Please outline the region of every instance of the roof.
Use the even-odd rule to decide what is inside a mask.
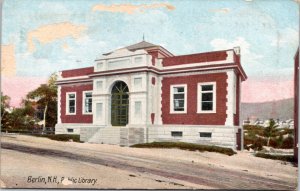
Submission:
[[[157,47],[160,45],[156,45],[145,41],[141,41],[141,42],[125,47],[123,48],[129,49],[127,50],[134,51],[140,49],[144,49],[153,47]]]
[[[93,73],[94,71],[94,67],[88,67],[84,68],[80,68],[68,70],[64,70],[60,72],[62,72],[62,76],[63,78],[70,77],[74,77],[88,75]]]
[[[167,54],[173,55],[173,54],[169,52],[169,51],[162,47],[162,46],[150,43],[143,40],[143,41],[140,42],[135,44],[124,47],[122,48],[125,48],[129,50],[130,51],[134,51],[142,49],[145,49],[158,47],[165,51],[166,53],[167,51]],[[112,53],[113,52],[109,52],[104,54],[102,54],[106,56]]]

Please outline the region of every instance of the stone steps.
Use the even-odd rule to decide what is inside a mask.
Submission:
[[[90,141],[92,141],[96,143],[111,144],[120,144],[120,134],[121,128],[119,127],[108,127],[104,128],[98,129],[100,130],[96,132]]]

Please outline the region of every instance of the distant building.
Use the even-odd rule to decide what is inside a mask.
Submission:
[[[146,142],[161,141],[178,141],[217,145],[241,150],[243,144],[242,129],[239,123],[240,109],[240,98],[241,84],[247,77],[241,65],[239,48],[219,51],[176,56],[161,46],[142,41],[142,42],[119,49],[103,55],[97,59],[93,67],[62,71],[58,80],[58,122],[55,128],[55,134],[67,133],[72,134],[79,134],[82,141],[88,142],[127,145]]]
[[[243,120],[243,125],[255,125],[259,126],[264,127],[268,126],[269,123],[269,119],[264,120],[256,119],[257,120],[250,119],[248,118],[247,120]],[[278,128],[283,128],[294,129],[294,120],[292,119],[285,120],[281,120],[277,119],[276,121],[275,119],[275,125],[278,125]]]
[[[294,58],[294,125],[295,133],[294,150],[294,155],[297,160],[298,160],[298,137],[299,119],[299,82],[299,47]]]

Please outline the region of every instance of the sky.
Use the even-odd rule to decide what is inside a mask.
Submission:
[[[50,74],[61,70],[93,66],[94,60],[104,53],[142,41],[144,33],[145,40],[154,44],[161,45],[175,55],[179,55],[227,49],[240,46],[242,65],[248,76],[247,80],[242,83],[242,102],[261,102],[279,100],[293,97],[293,61],[299,42],[299,0],[210,0],[187,0],[151,1],[147,0],[141,1],[124,0],[120,1],[82,0],[5,0],[3,5],[2,22],[1,57],[1,91],[11,97],[11,105],[18,107],[22,98],[30,91],[38,87],[40,83],[45,83]]]

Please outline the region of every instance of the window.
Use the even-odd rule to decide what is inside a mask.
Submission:
[[[197,107],[198,113],[215,113],[216,111],[216,84],[215,82],[211,82],[209,83],[198,83],[198,105]]]
[[[88,114],[92,113],[92,92],[85,92],[84,90],[83,95],[83,114]]]
[[[67,131],[69,133],[73,133],[74,131],[74,129],[72,129],[68,128]]]
[[[171,136],[174,137],[182,137],[182,132],[180,131],[171,131]]]
[[[135,101],[135,105],[134,103],[135,109],[135,113],[134,111],[135,117],[141,117],[141,101]]]
[[[200,137],[203,138],[211,138],[212,137],[212,133],[210,132],[200,132]]]
[[[67,93],[66,95],[67,99],[67,103],[66,101],[67,106],[66,109],[67,109],[66,113],[70,115],[75,115],[76,113],[76,93]]]
[[[186,84],[182,85],[173,85],[171,86],[170,103],[170,109],[171,113],[186,113],[187,104],[186,102],[187,88]]]

